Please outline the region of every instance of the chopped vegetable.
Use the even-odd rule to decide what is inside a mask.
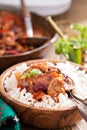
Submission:
[[[21,78],[23,79],[27,77],[33,77],[38,74],[39,74],[43,73],[38,69],[33,69],[28,72],[23,74]]]
[[[16,79],[19,80],[21,79],[21,73],[20,72],[16,72],[15,75]]]
[[[37,100],[41,100],[41,98],[46,94],[42,91],[37,91],[39,92],[35,92],[33,95],[33,98]]]

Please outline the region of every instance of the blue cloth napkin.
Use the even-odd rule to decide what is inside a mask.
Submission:
[[[21,128],[20,122],[19,119],[16,114],[14,110],[4,101],[0,98],[0,130],[20,130]]]

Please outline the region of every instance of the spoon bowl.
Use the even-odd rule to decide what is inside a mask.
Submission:
[[[85,100],[83,100],[79,98],[73,94],[72,90],[68,91],[68,93],[70,97],[77,107],[79,112],[85,121],[87,122],[87,99]]]
[[[22,42],[23,41],[28,45],[26,46],[31,46],[31,45],[35,47],[38,47],[45,44],[47,42],[48,38],[47,37],[43,37],[43,38],[40,37],[36,38],[38,37],[33,37],[29,38],[25,37],[27,38],[21,38],[20,40],[20,38],[15,41]]]

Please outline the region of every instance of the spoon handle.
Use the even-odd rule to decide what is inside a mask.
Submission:
[[[21,2],[22,12],[25,17],[31,17],[31,15],[28,8],[25,3],[24,0],[21,0]]]
[[[31,18],[31,15],[28,8],[24,2],[24,0],[21,0],[21,4],[22,10],[23,15],[25,24],[27,36],[29,37],[33,37],[33,30]]]
[[[60,35],[59,36],[65,39],[66,37],[63,33],[62,31],[54,21],[51,16],[48,16],[47,19],[56,32]]]
[[[73,92],[70,92],[70,95],[72,100],[76,105],[81,115],[84,119],[87,123],[87,104],[85,103],[84,102],[84,101],[78,98],[71,93]]]

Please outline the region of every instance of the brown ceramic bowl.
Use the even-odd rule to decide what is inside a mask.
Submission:
[[[12,65],[13,65],[20,62],[32,59],[43,58],[47,52],[47,49],[48,51],[50,45],[56,40],[57,36],[57,35],[47,20],[43,17],[33,13],[31,13],[32,20],[33,26],[34,24],[38,27],[39,27],[42,32],[43,33],[45,34],[46,33],[48,40],[44,44],[39,46],[34,49],[33,50],[18,54],[19,55],[15,54],[17,55],[8,55],[0,56],[0,73],[4,71],[4,70]],[[20,10],[11,7],[11,10],[10,7],[8,8],[2,6],[3,8],[8,10],[9,8],[9,11],[12,11],[16,13],[17,15],[17,12],[20,16]]]
[[[4,87],[3,83],[5,79],[9,72],[12,72],[15,68],[16,67],[22,64],[23,63],[19,63],[19,64],[13,66],[9,68],[1,74],[0,81],[0,94],[3,99],[12,106],[18,115],[20,119],[20,120],[29,125],[41,128],[61,128],[72,125],[76,123],[80,120],[81,120],[81,117],[78,111],[76,106],[75,106],[68,108],[59,109],[57,110],[58,109],[43,108],[39,108],[32,106],[27,105],[20,102],[19,102],[7,94],[4,88]],[[28,66],[32,64],[33,63],[37,63],[41,62],[43,63],[47,61],[54,62],[52,63],[60,62],[64,62],[62,61],[58,61],[43,59],[45,60],[33,60],[25,62]]]

